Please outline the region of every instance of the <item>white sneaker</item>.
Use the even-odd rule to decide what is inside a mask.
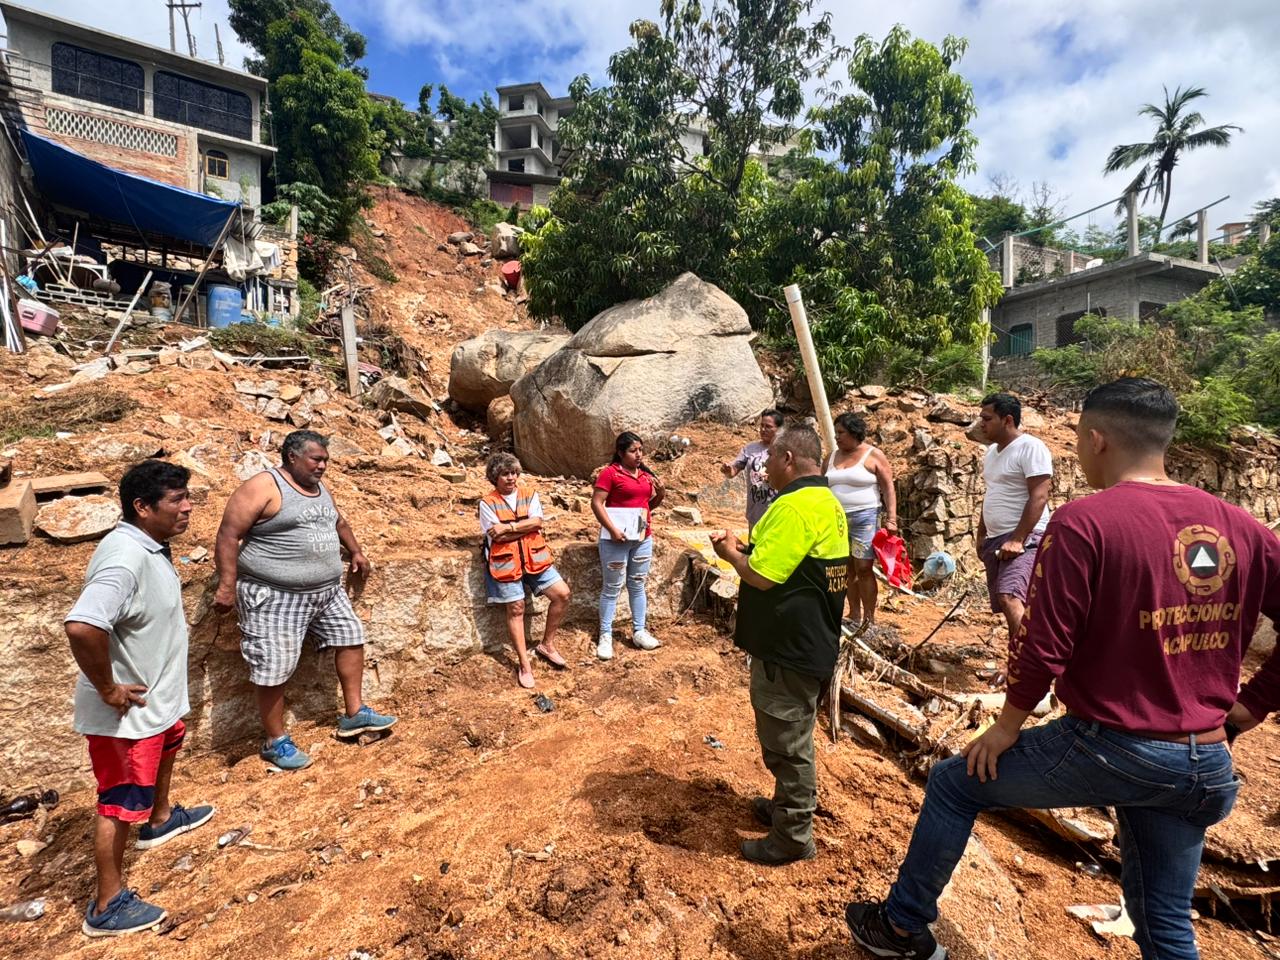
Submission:
[[[596,655],[601,660],[607,661],[613,659],[613,643],[611,634],[601,634],[596,649]]]
[[[661,646],[661,642],[646,629],[635,631],[633,638],[634,645],[641,650],[653,650]]]

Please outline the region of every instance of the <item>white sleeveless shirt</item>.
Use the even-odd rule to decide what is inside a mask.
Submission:
[[[834,467],[835,455],[834,451],[828,459],[826,474],[829,486],[846,514],[880,508],[880,498],[877,476],[865,466],[866,459],[874,452],[875,447],[869,447],[861,459],[851,466],[840,468]]]

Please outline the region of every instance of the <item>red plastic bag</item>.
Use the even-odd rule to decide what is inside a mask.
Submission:
[[[900,536],[890,534],[886,529],[882,528],[875,533],[872,543],[872,547],[889,583],[894,586],[910,589],[912,581],[912,570],[905,542]]]

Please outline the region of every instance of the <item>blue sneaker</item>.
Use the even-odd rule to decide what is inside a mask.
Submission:
[[[106,910],[95,914],[96,901],[92,899],[88,903],[85,919],[82,925],[82,932],[89,937],[102,937],[123,935],[154,927],[166,918],[167,912],[159,907],[141,900],[133,890],[124,889],[108,902]]]
[[[260,756],[266,761],[282,770],[299,770],[305,768],[311,764],[311,758],[297,747],[290,735],[286,733],[280,737],[267,742],[260,751]]]
[[[397,717],[379,714],[367,705],[362,705],[358,712],[352,716],[339,716],[337,723],[337,736],[346,740],[367,732],[382,732],[387,730],[397,722]]]
[[[214,815],[215,807],[208,805],[201,805],[189,810],[178,804],[173,804],[169,819],[156,827],[146,823],[140,828],[138,838],[134,846],[138,849],[147,849],[158,846],[207,822]]]

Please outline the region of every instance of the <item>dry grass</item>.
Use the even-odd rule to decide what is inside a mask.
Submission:
[[[117,422],[138,406],[137,402],[127,395],[104,387],[90,386],[57,394],[44,399],[8,399],[0,402],[0,442],[7,443],[26,437],[37,436],[50,436],[59,431],[71,431],[91,424]]]

